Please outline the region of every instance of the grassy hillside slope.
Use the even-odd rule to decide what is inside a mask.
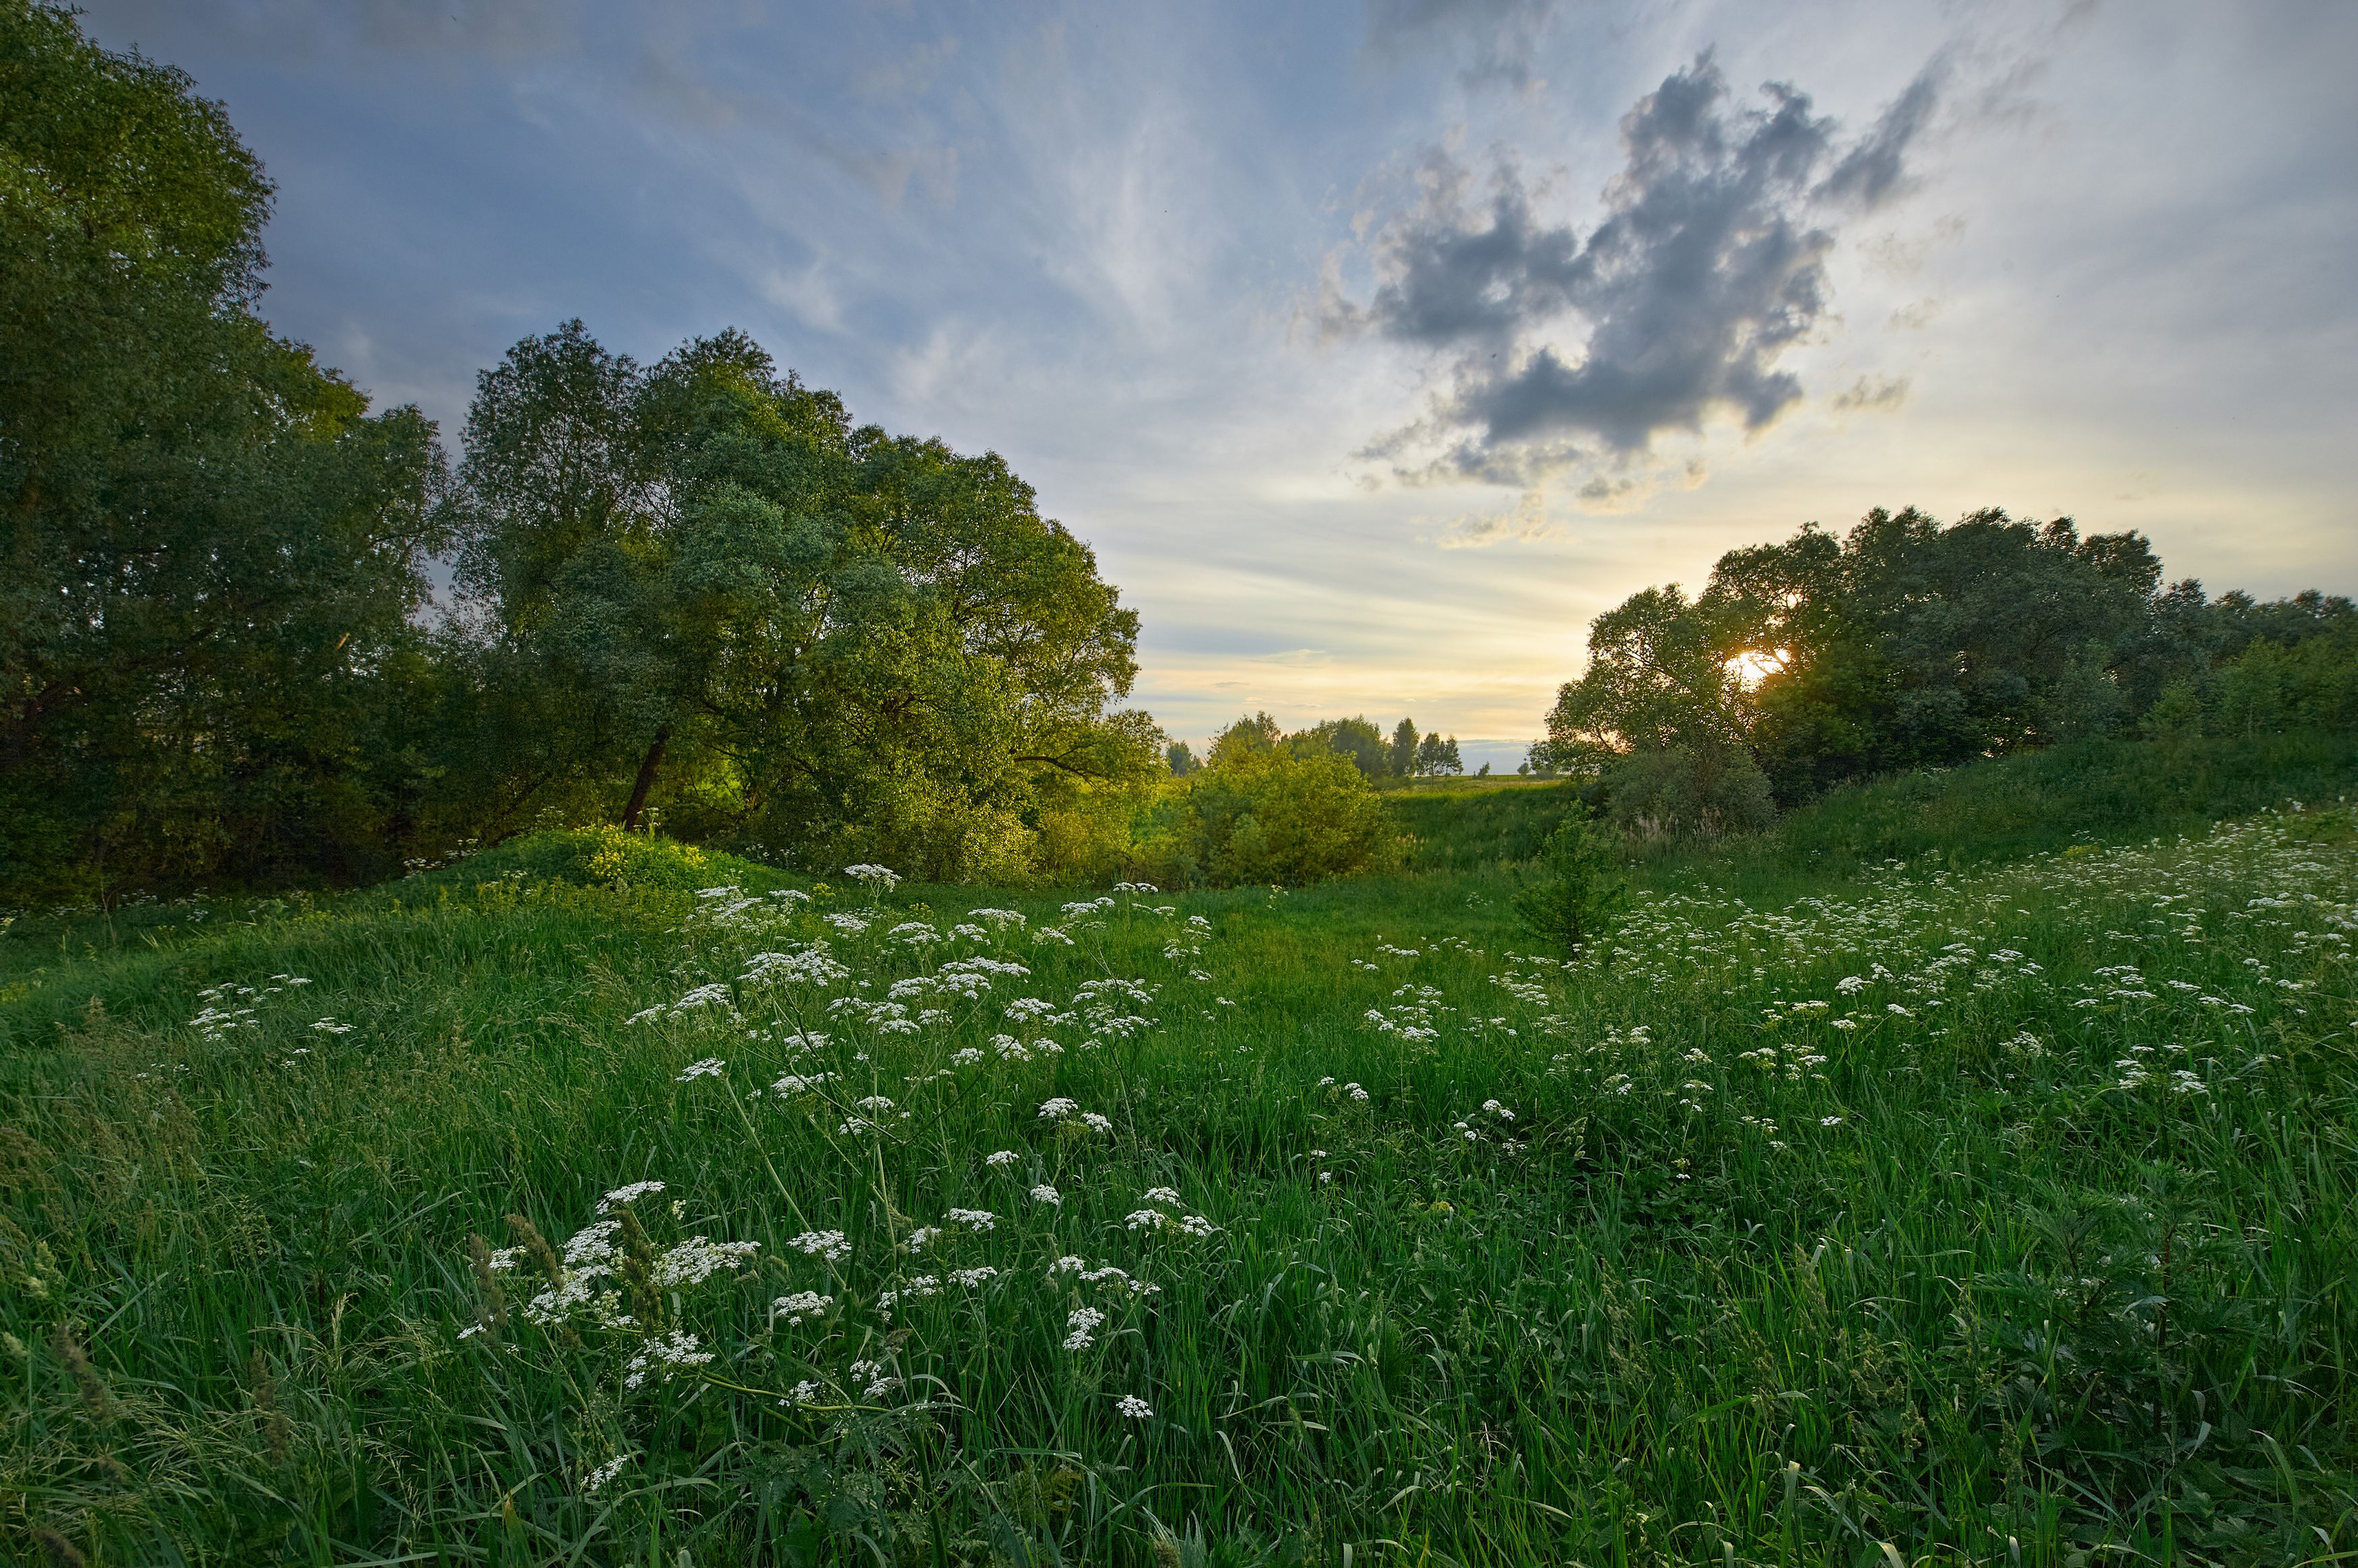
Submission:
[[[342,900],[21,923],[0,940],[0,1550],[27,1561],[47,1530],[94,1562],[810,1563],[1190,1562],[2317,1562],[2357,1552],[2358,813],[2334,804],[2153,840],[2151,806],[2261,789],[2265,762],[2123,796],[2121,845],[1952,774],[1931,805],[1828,804],[1806,836],[1656,864],[1610,966],[1556,964],[1515,935],[1498,868],[1304,890],[1065,901],[905,887],[877,903],[644,845],[535,844]],[[2059,833],[2069,851],[1979,862],[1974,839],[1909,837],[1924,819]],[[2047,778],[2048,804],[2102,792],[2068,765]]]

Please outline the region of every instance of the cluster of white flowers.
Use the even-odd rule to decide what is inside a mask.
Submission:
[[[735,1009],[730,986],[722,982],[708,982],[691,989],[675,1002],[653,1006],[632,1016],[627,1022],[633,1023],[683,1015],[709,1008],[719,1008],[733,1015]]]
[[[1105,1323],[1105,1314],[1098,1309],[1084,1306],[1071,1310],[1067,1321],[1069,1332],[1064,1342],[1064,1348],[1076,1353],[1092,1346],[1097,1330]]]
[[[667,1289],[699,1284],[719,1271],[738,1271],[758,1249],[758,1243],[748,1241],[714,1243],[699,1234],[661,1254],[650,1274],[655,1286]]]
[[[843,874],[875,892],[889,891],[903,880],[900,874],[884,866],[875,864],[862,863],[843,867]]]
[[[850,970],[833,957],[826,942],[815,942],[784,951],[755,953],[747,958],[740,978],[741,984],[775,987],[806,986],[827,989],[849,978]]]
[[[685,1330],[674,1329],[651,1336],[641,1350],[625,1364],[624,1387],[638,1390],[652,1375],[667,1383],[678,1369],[708,1364],[715,1358],[712,1352],[701,1349],[698,1336]]]
[[[626,1184],[604,1194],[594,1207],[600,1216],[610,1214],[615,1208],[635,1203],[640,1199],[665,1191],[665,1184],[661,1181],[646,1180]],[[582,1232],[581,1236],[589,1236],[597,1227]]]
[[[772,1304],[773,1315],[794,1325],[816,1321],[834,1303],[834,1298],[807,1290],[774,1299]]]
[[[851,1249],[844,1233],[838,1230],[805,1231],[788,1244],[807,1256],[822,1257],[830,1263],[841,1262],[850,1256]]]
[[[878,1400],[902,1385],[903,1380],[900,1377],[891,1374],[885,1362],[862,1358],[850,1363],[849,1372],[852,1381],[865,1383],[861,1397],[872,1401]]]
[[[632,1461],[633,1455],[622,1454],[589,1469],[583,1474],[581,1489],[585,1495],[594,1495],[607,1483],[615,1478]]]
[[[721,1076],[725,1067],[725,1061],[719,1058],[705,1058],[691,1064],[677,1076],[675,1081],[684,1083],[690,1082],[700,1077],[710,1076],[717,1077]]]

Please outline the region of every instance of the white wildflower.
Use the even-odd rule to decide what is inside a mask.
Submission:
[[[1068,1335],[1064,1342],[1064,1348],[1076,1352],[1087,1348],[1094,1343],[1095,1332],[1105,1323],[1105,1314],[1098,1310],[1086,1306],[1075,1309],[1068,1314]]]
[[[833,1304],[834,1299],[808,1290],[775,1298],[772,1304],[773,1314],[793,1325],[817,1320]]]
[[[625,1388],[639,1389],[651,1374],[656,1376],[667,1382],[677,1368],[705,1365],[714,1359],[713,1353],[702,1350],[698,1336],[684,1330],[674,1329],[650,1338],[644,1348],[626,1364]]]
[[[807,1231],[795,1238],[790,1244],[805,1255],[823,1257],[828,1262],[840,1262],[850,1255],[851,1249],[844,1233],[838,1230]]]
[[[665,1184],[659,1181],[642,1181],[625,1185],[609,1192],[600,1198],[596,1206],[596,1212],[600,1215],[608,1214],[615,1207],[633,1203],[639,1199],[664,1191]]]

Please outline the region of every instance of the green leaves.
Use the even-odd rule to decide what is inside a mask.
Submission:
[[[1628,889],[1616,871],[1618,857],[1591,827],[1586,806],[1575,799],[1547,842],[1535,875],[1513,894],[1513,906],[1527,930],[1569,957],[1580,957],[1609,939],[1628,902]]]
[[[254,317],[270,188],[218,106],[197,99],[186,76],[88,43],[66,11],[16,4],[0,6],[0,534],[8,561],[0,592],[0,897],[42,903],[168,881],[381,873],[421,775],[403,716],[421,673],[409,613],[424,598],[423,562],[438,539],[429,502],[439,473],[432,427],[409,408],[371,417],[360,394]]]
[[[1110,710],[1133,678],[1136,623],[1077,540],[1034,511],[1033,493],[999,459],[851,426],[834,395],[806,389],[740,333],[691,342],[649,371],[603,351],[576,322],[520,344],[481,382],[456,504],[468,537],[463,579],[512,660],[569,720],[493,765],[548,783],[504,794],[519,802],[586,784],[589,799],[657,798],[676,830],[829,860],[880,860],[944,880],[1062,869],[1055,846],[1105,838],[1070,831],[1075,810],[1127,814],[1129,795],[1156,766],[1152,726]]]

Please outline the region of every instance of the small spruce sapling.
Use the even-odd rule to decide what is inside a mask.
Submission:
[[[1544,845],[1538,861],[1538,874],[1520,887],[1512,903],[1527,929],[1576,958],[1607,938],[1617,925],[1628,897],[1626,885],[1613,871],[1609,847],[1593,828],[1585,805],[1575,802]]]

